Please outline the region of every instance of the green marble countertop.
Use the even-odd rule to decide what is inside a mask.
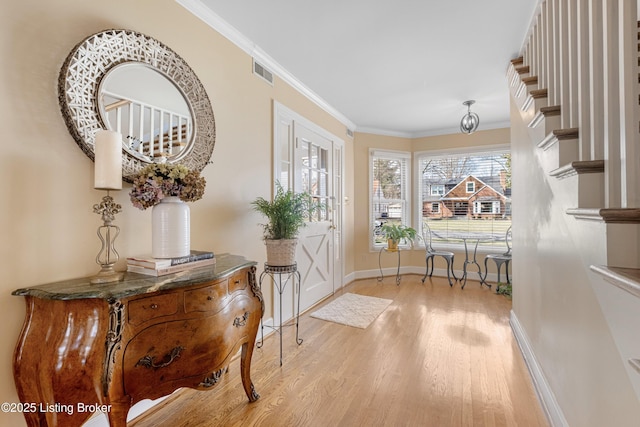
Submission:
[[[95,298],[108,300],[113,299],[119,299],[131,296],[171,289],[212,281],[233,273],[243,268],[256,265],[256,262],[247,260],[242,256],[226,254],[215,255],[216,260],[215,264],[158,277],[151,276],[130,272],[125,272],[123,281],[104,284],[90,284],[91,277],[79,278],[25,288],[15,290],[11,295],[22,296],[31,296],[44,299],[59,300],[69,300]]]

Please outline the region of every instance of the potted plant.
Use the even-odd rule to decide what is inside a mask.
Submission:
[[[152,257],[157,258],[170,258],[187,256],[190,252],[190,218],[189,207],[183,202],[191,202],[199,200],[203,197],[206,184],[205,178],[200,176],[199,172],[192,170],[181,164],[163,163],[152,163],[141,169],[134,179],[132,188],[129,194],[132,204],[142,210],[152,207]]]
[[[285,190],[277,181],[276,186],[276,193],[272,201],[259,197],[252,202],[254,210],[264,215],[268,221],[263,226],[265,243],[267,247],[267,264],[275,266],[286,266],[295,264],[295,250],[297,243],[297,237],[300,230],[310,218],[312,214],[319,206],[307,192],[296,193],[292,190]]]
[[[388,251],[398,251],[398,245],[403,241],[407,241],[412,244],[414,239],[416,238],[417,232],[416,230],[410,227],[400,224],[390,223],[386,223],[382,226],[381,230],[387,240],[388,244]]]

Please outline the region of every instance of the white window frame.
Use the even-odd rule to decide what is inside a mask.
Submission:
[[[416,202],[416,206],[413,219],[414,227],[420,235],[422,228],[422,218],[421,177],[420,161],[425,157],[436,157],[486,154],[494,152],[498,153],[503,152],[511,152],[511,148],[510,144],[493,144],[495,145],[478,146],[441,150],[435,150],[417,151],[413,153],[413,168],[415,175],[413,178],[416,184],[414,187],[413,198]],[[453,250],[463,250],[465,245],[456,243],[438,243],[438,247]],[[495,251],[495,248],[488,249],[478,246],[478,253]],[[420,238],[420,242],[415,242],[413,246],[420,246],[424,247],[424,244]]]
[[[373,149],[369,149],[369,185],[368,189],[369,197],[369,243],[370,251],[378,251],[387,243],[380,243],[376,244],[374,241],[374,204],[374,196],[372,193],[374,180],[373,171],[373,162],[374,158],[378,158],[402,161],[406,170],[403,175],[405,180],[402,184],[402,198],[400,199],[404,206],[401,217],[402,223],[411,227],[412,213],[412,194],[411,184],[412,180],[411,169],[412,164],[411,160],[412,156],[411,152],[403,151]],[[405,244],[400,247],[406,247]]]
[[[431,212],[434,213],[440,213],[440,203],[438,202],[431,202]]]

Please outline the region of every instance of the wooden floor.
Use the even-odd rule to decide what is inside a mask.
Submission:
[[[178,426],[442,426],[548,426],[535,394],[530,377],[508,323],[511,301],[470,280],[463,291],[458,283],[451,289],[445,279],[434,278],[422,284],[418,275],[404,275],[399,287],[391,276],[381,284],[374,279],[355,281],[323,304],[347,292],[392,299],[393,303],[365,330],[311,318],[307,312],[300,318],[300,337],[305,340],[299,347],[295,343],[295,328],[285,328],[283,339],[283,366],[279,367],[279,345],[276,333],[266,339],[264,348],[255,350],[252,365],[252,380],[261,398],[255,403],[248,402],[239,377],[239,360],[235,360],[217,389],[209,391],[182,390],[159,405],[159,409],[143,415],[129,424],[135,427]]]

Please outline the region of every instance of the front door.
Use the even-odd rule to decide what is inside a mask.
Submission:
[[[312,216],[306,226],[300,232],[296,258],[301,278],[300,310],[303,311],[334,292],[334,208],[335,204],[334,193],[333,160],[332,141],[299,123],[294,121],[294,138],[295,142],[294,157],[294,187],[296,191],[309,193],[322,206]]]
[[[341,287],[344,274],[344,269],[341,256],[344,244],[342,240],[343,190],[343,141],[280,103],[274,102],[274,175],[284,188],[293,188],[296,192],[307,191],[324,207],[315,214],[301,231],[296,253],[296,260],[301,277],[300,310],[304,311],[334,292],[335,288]],[[298,299],[297,286],[285,286],[282,298],[282,320],[286,321],[292,318],[296,312]],[[274,319],[280,319],[280,309],[279,304],[274,304]]]

